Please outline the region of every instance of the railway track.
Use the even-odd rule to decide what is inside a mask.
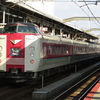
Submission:
[[[84,98],[88,93],[95,85],[100,79],[100,77],[98,78],[97,78],[91,83],[87,89],[87,90],[84,91],[82,95],[77,99],[80,100],[84,99]]]
[[[12,85],[8,86],[0,87],[0,100],[20,100],[18,99],[23,100],[33,100],[30,98],[31,99],[26,99],[27,94],[28,96],[29,94],[31,98],[31,93],[35,90],[41,88],[41,83],[43,82],[40,81],[35,84],[25,85],[19,86],[21,87],[16,87],[16,85],[14,86],[10,86]],[[70,69],[66,75],[66,71],[65,73],[61,73],[59,74],[44,80],[44,86],[45,86],[59,80],[70,75],[71,73]],[[24,96],[25,98],[23,98]]]
[[[96,83],[96,81],[97,83],[99,79],[100,81],[100,68],[99,68],[93,72],[86,77],[75,84],[67,89],[63,92],[54,98],[53,100],[83,100],[83,99],[85,96],[89,91]]]
[[[7,86],[0,87],[0,100],[17,100],[21,99],[21,98],[26,96],[26,95],[30,94],[35,90],[41,88],[42,85],[40,84],[43,82],[40,81],[35,84],[30,84],[26,85],[22,84],[24,85],[21,84],[21,86],[16,86],[16,85],[15,83],[12,87],[11,85]],[[53,77],[54,78],[51,77],[47,79],[43,80],[46,82],[44,82],[44,86],[48,85],[49,84],[53,83],[53,82],[58,80],[69,75],[69,72],[68,74],[62,73],[60,74],[59,74]]]

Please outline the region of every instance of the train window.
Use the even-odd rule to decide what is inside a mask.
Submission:
[[[62,54],[62,46],[60,46],[59,49],[59,54]]]
[[[60,54],[60,46],[56,47],[58,48],[58,54]]]
[[[73,49],[73,54],[76,54],[77,52],[77,47],[74,46]]]
[[[51,53],[51,46],[49,44],[48,49],[48,55],[52,54]]]
[[[54,56],[55,52],[55,50],[54,52],[55,48],[53,44],[52,46],[52,53]]]
[[[82,50],[83,54],[85,52],[85,48],[83,46]]]
[[[40,35],[41,33],[41,32],[38,27],[35,27],[35,28]]]
[[[47,47],[45,45],[43,48],[43,53],[45,57],[47,54]]]
[[[52,54],[52,46],[49,46],[50,54],[51,56]]]
[[[68,51],[68,47],[65,47],[66,53],[66,54],[70,53]]]
[[[53,45],[51,46],[52,50],[52,54],[54,54],[54,46]]]
[[[2,33],[2,28],[0,28],[0,33]]]
[[[61,46],[60,51],[61,49],[61,54],[63,54],[63,46]]]
[[[35,27],[36,26],[18,26],[18,33],[23,33],[21,32],[32,34],[38,34],[38,32]]]
[[[10,56],[15,57],[19,57],[21,53],[21,52],[20,48],[10,48]]]
[[[72,54],[73,53],[72,49],[72,45],[70,48],[70,54]]]
[[[59,46],[56,46],[56,54],[59,54]]]
[[[5,26],[3,30],[2,29],[2,33],[15,33],[16,31],[16,27],[18,26]]]

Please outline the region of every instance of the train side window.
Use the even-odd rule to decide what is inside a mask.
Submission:
[[[66,47],[66,54],[70,53],[68,51],[68,47]]]
[[[52,53],[52,48],[50,44],[48,47],[48,55],[51,55]]]
[[[52,46],[52,54],[54,54],[54,46],[52,44],[51,48]]]
[[[61,54],[63,54],[63,46],[61,46]]]
[[[44,58],[47,54],[47,47],[45,45],[43,48],[43,52]]]
[[[77,47],[75,45],[73,48],[73,54],[76,54],[77,52]]]
[[[59,46],[57,46],[56,49],[56,54],[59,54]]]
[[[52,56],[54,53],[54,46],[52,44]]]
[[[62,45],[61,53],[64,54],[64,47]]]

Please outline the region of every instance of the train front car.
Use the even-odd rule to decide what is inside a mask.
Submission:
[[[10,23],[5,26],[0,35],[0,78],[7,79],[17,79],[17,81],[24,81],[28,79],[28,78],[32,78],[35,79],[36,75],[36,73],[33,73],[37,71],[39,64],[38,66],[40,59],[40,49],[39,37],[41,37],[41,33],[36,25],[29,23],[16,22],[14,23]]]

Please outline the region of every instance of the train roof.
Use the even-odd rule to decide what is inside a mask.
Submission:
[[[10,22],[12,23],[7,23],[7,25],[11,25],[15,24],[22,25],[31,25],[31,26],[36,24],[31,23],[19,22]]]

